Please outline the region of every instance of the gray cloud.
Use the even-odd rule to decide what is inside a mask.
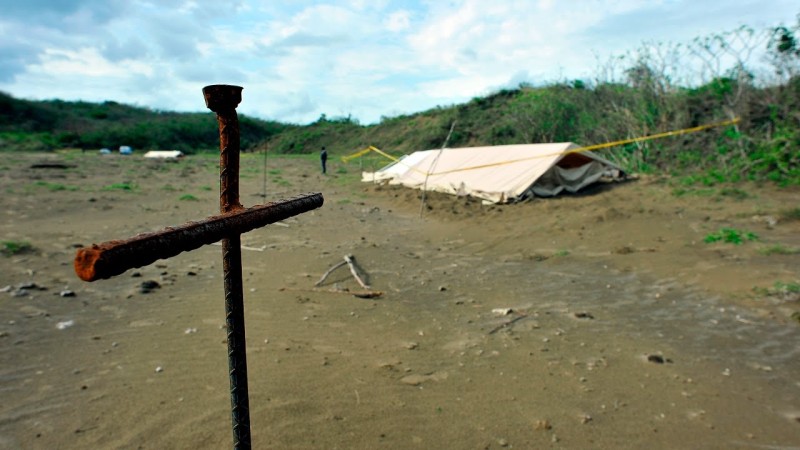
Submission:
[[[268,44],[259,43],[257,46],[258,54],[265,57],[287,57],[291,55],[293,50],[301,48],[309,48],[324,49],[334,47],[342,47],[353,41],[347,35],[337,34],[330,34],[326,35],[302,32],[298,32],[272,43]]]
[[[88,25],[93,24],[104,24],[116,17],[120,16],[127,7],[127,2],[123,0],[32,0],[18,1],[0,0],[0,8],[3,12],[3,21],[18,20],[30,25],[60,28],[66,26],[83,24]]]
[[[326,47],[345,43],[349,41],[348,37],[344,35],[320,35],[309,33],[296,33],[278,42],[276,46],[289,47]]]
[[[12,41],[0,43],[0,82],[7,82],[12,81],[17,74],[24,72],[26,67],[30,64],[38,60],[35,47],[28,45],[16,43]]]
[[[784,0],[775,0],[771,8],[766,8],[762,1],[745,1],[735,2],[712,2],[680,1],[675,4],[651,4],[630,12],[609,16],[602,21],[586,30],[586,34],[593,37],[598,45],[607,43],[622,44],[629,48],[634,48],[643,41],[688,41],[694,38],[731,31],[741,25],[747,24],[757,29],[764,27],[777,25],[785,15],[785,11],[791,8],[790,3]]]
[[[111,61],[116,62],[123,60],[139,59],[148,55],[148,48],[143,40],[135,37],[122,41],[115,38],[111,38],[101,44],[101,54]]]
[[[215,65],[211,66],[188,64],[183,64],[174,73],[183,80],[204,84],[204,85],[217,83],[232,84],[245,84],[248,78],[246,74],[240,70],[226,65]]]
[[[287,95],[283,95],[272,100],[277,104],[282,105],[274,111],[274,116],[279,120],[286,121],[290,121],[295,117],[309,116],[318,112],[319,106],[311,97],[310,92],[303,92],[299,93],[292,93]]]

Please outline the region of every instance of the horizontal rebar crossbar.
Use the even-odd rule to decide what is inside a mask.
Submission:
[[[141,234],[126,240],[115,240],[79,249],[74,261],[75,272],[83,281],[92,281],[109,278],[122,273],[129,269],[145,266],[161,259],[165,259],[221,240],[232,235],[239,235],[275,222],[321,207],[324,201],[321,193],[312,193],[215,216],[196,222],[190,222],[178,227],[169,227],[158,232]]]

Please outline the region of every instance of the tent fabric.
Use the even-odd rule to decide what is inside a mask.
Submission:
[[[409,155],[404,155],[399,158],[399,160],[394,162],[375,172],[365,173],[362,174],[362,181],[367,182],[387,181],[398,177],[417,164],[426,157],[432,150],[430,151],[419,151]],[[364,178],[369,176],[369,179]]]
[[[614,177],[614,174],[607,174],[608,170],[607,166],[599,161],[593,160],[579,167],[573,168],[563,168],[555,165],[533,184],[531,189],[534,194],[541,197],[555,196],[565,190],[571,193],[576,193],[581,189],[598,181],[604,176]]]
[[[580,147],[573,143],[559,143],[513,145],[434,150],[415,152],[374,173],[364,173],[361,180],[367,182],[381,181],[412,188],[477,197],[492,203],[504,203],[517,201],[534,195],[543,196],[553,196],[563,191],[576,192],[605,176],[616,178],[623,173],[621,169],[610,162],[588,151],[569,153]]]

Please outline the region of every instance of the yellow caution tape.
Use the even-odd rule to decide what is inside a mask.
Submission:
[[[343,162],[347,162],[352,159],[362,156],[371,152],[375,152],[393,161],[399,161],[399,158],[392,156],[373,146],[370,146],[360,151],[350,155],[344,156],[341,158]]]
[[[569,151],[568,153],[574,153],[611,147],[615,146],[644,141],[679,135],[692,133],[712,128],[723,126],[736,124],[740,122],[740,118],[737,117],[733,119],[721,122],[713,123],[685,129],[667,132],[641,137],[622,140],[601,144],[583,147]]]
[[[365,155],[372,151],[376,147],[370,146],[369,147],[350,155],[341,157],[342,162],[347,162],[352,159]]]
[[[489,167],[505,165],[525,161],[561,155],[565,155],[606,148],[633,143],[692,133],[712,128],[736,124],[740,122],[739,117],[733,119],[684,129],[666,132],[640,137],[621,140],[571,149],[565,152],[557,152],[518,159],[445,171],[432,173],[426,173],[412,167],[412,169],[427,176],[434,175],[439,175],[463,171],[475,170]],[[341,158],[345,162],[373,151],[391,160],[402,164],[401,160],[382,151],[373,146],[370,146],[354,154]]]
[[[343,162],[347,162],[352,159],[362,156],[371,152],[375,152],[389,159],[398,164],[405,166],[409,169],[419,173],[422,175],[429,175],[429,174],[416,168],[402,162],[402,159],[393,156],[373,146],[370,146],[360,151],[355,153],[341,158]]]

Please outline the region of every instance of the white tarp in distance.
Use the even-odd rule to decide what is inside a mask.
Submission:
[[[479,198],[492,203],[505,203],[514,202],[534,196],[554,196],[565,190],[573,193],[604,178],[616,180],[626,176],[621,168],[589,151],[576,151],[581,148],[572,142],[561,143],[509,145],[484,147],[450,148],[415,152],[373,173],[362,173],[362,182],[381,182],[413,188]]]
[[[153,159],[178,159],[184,156],[183,152],[176,150],[153,150],[148,152],[144,154],[144,158]]]

